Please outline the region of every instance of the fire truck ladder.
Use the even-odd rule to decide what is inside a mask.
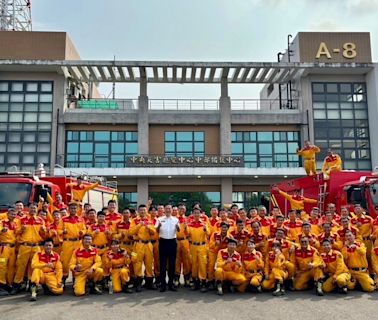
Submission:
[[[327,187],[327,182],[324,182],[324,184],[320,184],[319,187],[319,195],[318,204],[320,213],[322,214],[324,213],[325,199]]]

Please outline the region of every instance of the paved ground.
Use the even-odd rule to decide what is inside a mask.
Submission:
[[[125,319],[129,317],[136,320],[142,319],[157,320],[177,319],[175,320],[198,319],[256,320],[265,319],[293,320],[300,319],[306,320],[329,319],[333,320],[342,319],[377,319],[377,308],[378,292],[371,294],[366,294],[359,292],[351,292],[347,295],[331,294],[324,297],[316,297],[313,291],[303,292],[289,292],[285,297],[273,297],[270,293],[254,294],[226,294],[222,297],[217,297],[213,291],[203,294],[185,289],[179,289],[178,293],[170,292],[163,293],[147,291],[136,294],[121,294],[96,296],[92,295],[81,298],[77,298],[72,295],[70,290],[61,297],[40,296],[37,302],[29,302],[27,295],[8,296],[0,299],[0,319],[64,320]]]

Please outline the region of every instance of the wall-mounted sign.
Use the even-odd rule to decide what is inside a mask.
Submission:
[[[371,54],[370,33],[366,32],[300,32],[294,42],[292,48],[294,51],[298,50],[300,62],[351,63],[369,63],[372,61]]]
[[[146,155],[134,156],[130,156],[126,157],[126,163],[128,167],[244,167],[244,158],[241,156],[221,156],[217,155],[205,156],[180,156]]]

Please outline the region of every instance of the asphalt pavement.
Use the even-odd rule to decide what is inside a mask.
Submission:
[[[176,292],[167,292],[149,291],[145,290],[141,293],[126,294],[122,293],[113,295],[105,294],[99,296],[93,295],[82,297],[74,297],[69,286],[63,296],[50,296],[40,295],[37,302],[30,302],[26,294],[4,297],[0,297],[0,319],[68,320],[122,319],[131,318],[135,320],[164,320],[173,319],[184,320],[203,319],[210,320],[214,319],[241,320],[247,319],[259,320],[278,319],[282,320],[311,319],[329,319],[333,320],[342,319],[378,319],[377,304],[378,292],[369,294],[356,291],[350,292],[346,295],[336,294],[329,294],[323,297],[316,296],[314,291],[296,292],[288,292],[284,297],[274,297],[269,293],[258,294],[254,293],[226,293],[220,297],[213,292],[201,293],[197,291],[193,292],[188,289],[181,288]]]

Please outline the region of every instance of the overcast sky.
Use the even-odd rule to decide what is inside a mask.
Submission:
[[[83,59],[112,60],[115,54],[117,60],[231,61],[276,61],[277,52],[285,50],[288,33],[294,35],[300,31],[367,31],[371,33],[373,61],[378,61],[378,0],[185,0],[32,0],[33,31],[67,31]],[[150,85],[148,95],[153,98],[218,98],[220,94],[220,86],[186,85]],[[254,85],[240,85],[230,87],[230,98],[258,98],[259,87]],[[136,85],[117,86],[117,97],[137,97],[138,89]],[[102,93],[107,96],[110,92],[110,86],[101,86]]]

